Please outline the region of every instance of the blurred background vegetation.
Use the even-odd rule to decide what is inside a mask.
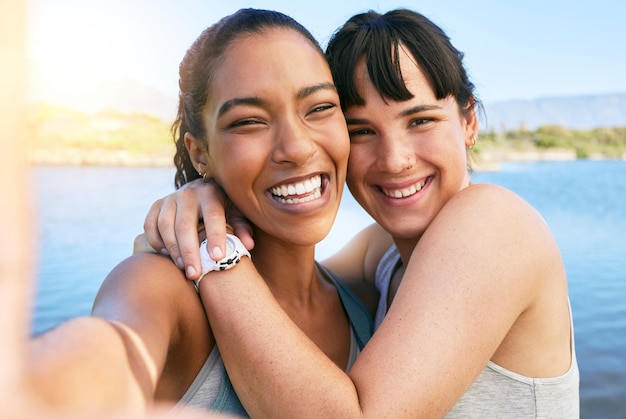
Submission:
[[[583,130],[573,130],[554,125],[546,125],[534,130],[512,130],[500,133],[492,131],[481,133],[475,151],[480,155],[481,150],[492,148],[502,148],[514,150],[526,150],[530,149],[543,150],[573,150],[577,158],[623,158],[626,154],[626,127],[599,128]]]
[[[55,105],[37,104],[28,108],[26,125],[29,150],[32,162],[36,164],[106,165],[170,165],[175,149],[170,129],[171,124],[156,117],[144,114],[113,111],[105,111],[93,114],[85,113]]]
[[[140,166],[171,166],[174,149],[170,122],[146,114],[109,111],[94,113],[85,113],[59,106],[39,103],[31,105],[27,112],[27,132],[31,162],[40,165],[117,165]],[[569,129],[554,125],[546,125],[533,130],[523,129],[500,131],[482,131],[473,152],[476,161],[487,166],[501,161],[516,160],[595,158],[626,159],[626,127],[612,127],[589,129]]]

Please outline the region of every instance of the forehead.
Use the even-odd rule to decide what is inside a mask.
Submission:
[[[214,74],[210,90],[209,101],[218,103],[238,97],[297,92],[303,87],[332,81],[330,70],[324,57],[305,37],[293,29],[273,28],[257,34],[242,36],[231,44],[222,57],[222,61]]]

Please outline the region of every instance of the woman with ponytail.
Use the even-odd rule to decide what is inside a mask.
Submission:
[[[201,177],[221,185],[252,225],[257,246],[250,253],[232,236],[233,253],[211,268],[228,269],[241,258],[251,259],[288,314],[341,370],[348,371],[372,332],[372,314],[353,293],[314,260],[315,246],[328,234],[338,210],[344,184],[349,147],[348,134],[330,69],[318,44],[306,29],[289,17],[274,11],[243,9],[206,29],[188,50],[180,66],[180,90],[178,115],[173,128],[176,140],[176,187]],[[196,286],[168,257],[155,253],[135,254],[113,269],[98,292],[91,316],[74,319],[32,341],[32,378],[43,400],[61,407],[87,407],[95,412],[107,409],[140,412],[155,402],[175,405],[175,409],[195,408],[246,416],[227,376]]]

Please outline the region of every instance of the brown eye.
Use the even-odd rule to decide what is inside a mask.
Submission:
[[[413,120],[412,120],[410,124],[412,126],[418,126],[423,125],[431,121],[431,119],[425,118],[418,118]]]
[[[314,107],[310,110],[308,114],[311,115],[320,114],[325,112],[326,111],[336,108],[336,105],[332,104],[322,104],[324,105],[319,105]]]
[[[230,124],[230,127],[236,128],[237,127],[247,126],[256,124],[261,123],[260,121],[253,119],[242,119],[244,120],[240,120],[233,122],[234,123]]]
[[[314,108],[313,111],[314,112],[322,112],[322,111],[330,109],[335,108],[335,105],[329,104],[325,104],[327,105],[322,105]]]
[[[364,128],[362,129],[353,130],[349,131],[349,133],[350,137],[355,136],[366,135],[371,134],[374,132],[366,128]]]

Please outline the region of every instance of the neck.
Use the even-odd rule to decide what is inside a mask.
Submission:
[[[419,241],[419,238],[404,239],[395,237],[393,237],[394,243],[400,254],[401,259],[404,266],[407,266],[413,252]]]
[[[328,283],[318,271],[315,266],[315,245],[302,246],[280,240],[276,238],[255,232],[255,247],[252,252],[252,259],[257,270],[263,278],[279,303],[287,302],[291,304],[308,304],[315,295],[325,288]]]

